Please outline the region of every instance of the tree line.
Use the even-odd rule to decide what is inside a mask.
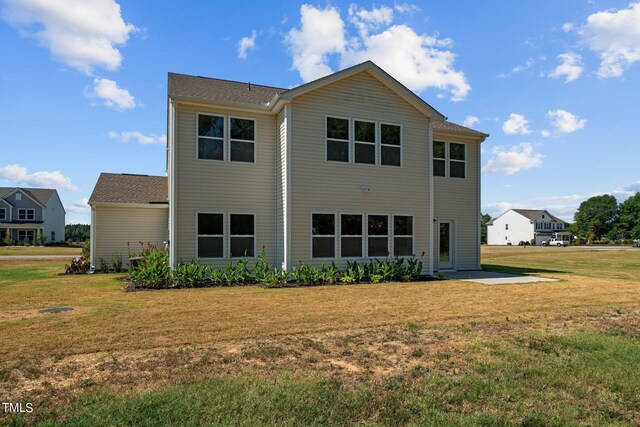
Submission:
[[[640,193],[637,193],[619,204],[613,195],[594,196],[581,203],[574,217],[574,223],[569,226],[569,230],[578,238],[579,242],[591,243],[595,240],[603,240],[620,241],[640,239]]]
[[[86,224],[66,224],[65,227],[65,238],[67,241],[82,242],[89,240],[90,236],[90,225]]]

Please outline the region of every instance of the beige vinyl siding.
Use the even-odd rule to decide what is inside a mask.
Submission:
[[[260,254],[262,245],[265,245],[269,262],[275,262],[276,252],[276,215],[275,202],[276,186],[274,153],[275,151],[276,119],[274,115],[178,103],[176,113],[176,133],[176,235],[177,261],[188,261],[197,257],[196,250],[196,212],[231,213],[251,213],[256,215],[256,255]],[[197,159],[197,112],[247,118],[253,118],[256,122],[255,163],[229,162],[229,146],[226,138],[225,162]],[[227,265],[228,259],[209,261],[202,262],[220,266]],[[225,242],[225,257],[229,252],[229,238]],[[225,230],[228,231],[228,215],[225,215]]]
[[[317,264],[328,260],[311,260],[311,214],[315,212],[324,213],[332,212],[343,213],[399,214],[414,215],[414,242],[416,254],[429,253],[429,182],[431,171],[428,137],[429,120],[367,73],[363,72],[344,79],[327,86],[296,97],[292,103],[291,164],[291,263],[293,267],[300,261]],[[396,124],[402,126],[403,167],[327,162],[325,158],[325,119],[327,115]],[[366,193],[361,190],[361,185],[370,185],[371,191]],[[339,260],[336,264],[343,267],[346,262]],[[338,240],[336,254],[340,254],[340,244]]]
[[[466,147],[466,178],[434,177],[434,217],[443,220],[452,220],[455,241],[454,270],[477,270],[479,265],[479,228],[480,224],[479,181],[480,177],[479,164],[479,143],[459,136],[451,136],[434,131],[433,140],[464,143]],[[438,244],[439,234],[436,228],[434,239],[434,269],[438,271]]]
[[[127,257],[131,254],[140,252],[140,242],[149,242],[160,245],[168,239],[168,207],[147,208],[127,207],[115,207],[95,206],[94,237],[94,252],[93,257],[95,266],[99,267],[101,257],[109,264],[114,254],[118,254],[122,257],[124,266],[128,266]]]

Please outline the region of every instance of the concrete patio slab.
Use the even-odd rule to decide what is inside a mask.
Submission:
[[[515,275],[488,271],[461,271],[457,272],[445,273],[447,277],[452,280],[457,280],[485,284],[489,285],[510,284],[536,283],[539,282],[553,282],[558,281],[558,279],[546,278],[534,276]]]

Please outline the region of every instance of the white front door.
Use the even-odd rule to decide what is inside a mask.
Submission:
[[[439,220],[439,249],[438,251],[439,255],[438,270],[450,270],[454,268],[454,245],[452,221],[448,220]]]

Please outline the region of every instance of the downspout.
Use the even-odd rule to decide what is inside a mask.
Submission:
[[[285,176],[284,185],[284,204],[283,208],[284,218],[284,250],[283,269],[290,272],[291,264],[291,233],[290,229],[291,225],[291,203],[290,196],[291,170],[290,166],[291,148],[291,103],[284,106],[285,115],[284,119],[285,123],[285,145],[284,143],[285,155],[284,169],[283,171]]]
[[[95,236],[96,220],[95,207],[91,205],[91,215],[90,238],[90,263],[91,269],[95,268]]]
[[[429,181],[429,227],[430,231],[429,236],[429,275],[433,276],[434,272],[434,258],[436,251],[434,245],[434,204],[434,177],[432,167],[433,169],[433,125],[430,119],[429,123],[428,138],[428,159]]]
[[[169,202],[169,253],[170,265],[172,269],[176,267],[177,254],[176,210],[176,146],[175,106],[173,100],[169,98],[169,107],[168,134],[169,138],[168,145],[169,154],[168,158],[169,162],[168,168]]]

